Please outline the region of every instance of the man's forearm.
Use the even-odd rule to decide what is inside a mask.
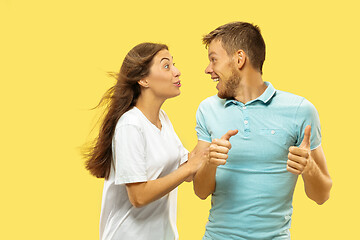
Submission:
[[[238,133],[238,130],[230,130],[219,139],[213,139],[211,143],[202,141],[198,141],[198,144],[196,148],[200,148],[209,147],[209,156],[208,161],[205,161],[196,174],[193,181],[195,194],[200,198],[204,200],[211,194],[215,191],[216,181],[215,179],[217,166],[226,164],[226,160],[228,157],[228,153],[231,148],[231,145],[229,141],[230,138]]]
[[[215,191],[215,178],[217,166],[208,162],[204,162],[202,166],[198,171],[195,176],[193,182],[195,194],[200,198],[204,200],[205,199],[211,194]]]
[[[323,173],[319,167],[314,160],[310,160],[312,161],[309,161],[309,165],[308,170],[303,173],[302,175],[304,183],[306,195],[311,199],[315,201],[316,203],[320,205],[327,201],[329,199],[330,195],[330,190],[332,186],[332,181],[329,175],[324,173]]]

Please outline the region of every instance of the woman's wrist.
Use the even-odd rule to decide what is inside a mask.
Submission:
[[[193,176],[196,172],[196,167],[193,163],[192,165],[192,162],[188,160],[184,165],[186,167],[187,171],[187,174],[188,178],[189,176]]]

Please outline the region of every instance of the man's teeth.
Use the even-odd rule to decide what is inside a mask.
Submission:
[[[219,81],[219,78],[214,78],[213,81],[215,82]]]

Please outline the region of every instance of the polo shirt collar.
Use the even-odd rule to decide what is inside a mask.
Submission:
[[[274,95],[276,91],[276,90],[270,82],[264,82],[267,86],[267,87],[263,94],[261,95],[257,98],[253,100],[246,103],[245,105],[251,104],[253,102],[257,101],[261,101],[266,104],[266,103],[270,101],[270,100]],[[238,104],[239,102],[233,99],[229,99],[225,101],[224,105],[225,107],[231,104]]]
[[[268,86],[267,87],[263,94],[256,99],[254,100],[259,100],[263,102],[263,103],[267,103],[274,95],[276,91],[272,84],[270,82],[266,82],[264,83]]]

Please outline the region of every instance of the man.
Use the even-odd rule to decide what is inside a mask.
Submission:
[[[212,194],[211,210],[203,239],[207,240],[238,239],[290,239],[289,231],[292,213],[292,198],[298,175],[302,176],[307,196],[318,204],[322,204],[328,199],[332,184],[321,143],[320,123],[317,111],[311,103],[302,97],[277,90],[268,82],[262,81],[262,66],[265,59],[265,44],[258,27],[244,22],[234,22],[219,27],[204,37],[203,42],[208,49],[208,55],[210,62],[205,71],[217,83],[218,94],[208,98],[201,103],[197,112],[197,121],[198,149],[210,147],[210,158],[202,166],[194,177],[194,191],[202,200]]]

